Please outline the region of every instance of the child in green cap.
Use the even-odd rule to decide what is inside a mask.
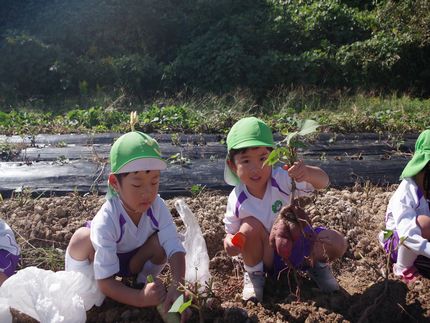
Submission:
[[[164,302],[166,312],[179,295],[177,288],[183,281],[185,274],[185,253],[169,210],[158,194],[160,178],[160,170],[166,169],[166,163],[162,159],[157,142],[148,135],[141,132],[133,131],[123,135],[115,141],[110,152],[111,173],[108,180],[109,185],[107,199],[89,225],[78,229],[72,237],[66,251],[65,270],[91,273],[91,264],[100,290],[107,296],[119,302],[139,307],[155,306]],[[147,276],[151,275],[156,276],[161,272],[168,260],[174,281],[167,291],[159,279],[147,283]],[[137,282],[146,283],[142,290],[131,288],[116,280],[114,276],[132,276],[137,275]]]
[[[393,273],[407,283],[415,281],[418,276],[419,272],[428,273],[428,268],[430,268],[430,212],[429,208],[430,194],[430,130],[425,130],[419,136],[415,145],[415,151],[413,157],[405,167],[400,177],[401,182],[389,201],[385,218],[386,226],[386,230],[380,232],[379,237],[379,241],[386,251],[390,254],[393,265]],[[399,243],[401,239],[406,239],[401,243]]]
[[[228,255],[233,256],[241,254],[244,262],[244,285],[242,295],[243,300],[253,300],[262,301],[266,272],[279,272],[285,264],[276,249],[271,247],[268,237],[278,233],[269,234],[275,228],[274,223],[282,206],[287,206],[290,202],[292,179],[297,182],[297,196],[308,196],[316,189],[322,189],[328,186],[329,182],[327,174],[320,168],[306,165],[300,160],[287,169],[280,167],[272,167],[264,163],[274,146],[272,131],[263,121],[254,117],[248,117],[240,120],[232,127],[227,137],[227,143],[228,153],[224,173],[224,178],[227,183],[236,186],[229,196],[224,221],[226,233],[224,241],[224,247]],[[302,236],[298,242],[294,242],[291,255],[288,259],[288,263],[298,269],[307,271],[322,290],[327,291],[333,291],[340,288],[327,263],[318,260],[327,259],[318,253],[324,252],[321,244],[314,243]],[[323,228],[316,228],[316,241],[325,241],[328,245],[333,246],[333,253],[330,260],[342,256],[346,249],[346,243],[344,237],[336,231]],[[306,260],[311,254],[315,256],[313,265],[308,264]]]

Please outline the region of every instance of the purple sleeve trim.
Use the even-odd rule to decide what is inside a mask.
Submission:
[[[247,195],[242,191],[239,196],[235,206],[234,216],[239,217],[239,209],[242,203],[247,199]]]
[[[420,191],[422,190],[418,188],[417,191],[418,202],[417,203],[417,209],[420,205],[420,201],[421,199],[424,195],[422,191]]]
[[[289,194],[282,190],[279,185],[275,179],[275,178],[272,177],[271,180],[271,185],[279,190],[279,191],[287,196],[289,196]]]
[[[124,225],[126,222],[126,220],[125,220],[123,215],[121,213],[120,216],[119,220],[120,228],[120,233],[121,231],[119,239],[115,242],[118,243],[121,241],[121,240],[123,236],[124,230]]]
[[[147,210],[147,214],[150,218],[155,227],[158,229],[159,225],[158,221],[155,218],[153,214],[152,208],[150,208]]]

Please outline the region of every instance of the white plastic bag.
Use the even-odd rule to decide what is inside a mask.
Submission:
[[[205,284],[210,278],[209,265],[209,258],[205,241],[202,234],[201,229],[196,218],[183,199],[179,199],[175,202],[175,206],[186,228],[183,234],[184,238],[183,245],[186,251],[186,269],[185,280],[190,283],[199,282],[202,288]]]
[[[0,288],[0,322],[12,322],[11,318],[8,320],[9,311],[4,310],[5,308],[12,307],[26,314],[43,323],[70,322],[86,322],[86,312],[94,305],[100,306],[104,299],[104,295],[100,291],[94,278],[87,276],[80,272],[67,271],[61,271],[55,272],[34,267],[28,267],[19,271],[14,275],[7,279]]]

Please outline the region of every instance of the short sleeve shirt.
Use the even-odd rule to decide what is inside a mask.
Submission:
[[[170,212],[162,199],[158,196],[152,205],[142,216],[137,226],[134,223],[125,210],[119,197],[114,197],[106,201],[91,222],[91,241],[95,250],[94,265],[95,279],[102,279],[110,277],[118,272],[120,268],[119,261],[117,254],[130,252],[143,245],[146,241],[153,233],[158,232],[158,237],[161,245],[164,249],[168,258],[177,252],[185,252],[180,240]]]
[[[399,237],[407,237],[404,243],[411,249],[416,251],[418,253],[430,257],[430,244],[426,238],[425,240],[422,236],[421,230],[417,224],[416,219],[418,215],[430,216],[429,202],[425,198],[423,193],[412,178],[404,178],[391,198],[388,204],[386,215],[386,228],[392,230],[396,230]]]
[[[14,255],[19,255],[20,253],[20,249],[15,239],[15,235],[10,227],[4,220],[0,219],[0,249],[2,249],[7,251]]]
[[[269,233],[277,216],[283,206],[288,205],[290,201],[291,189],[292,182],[288,172],[279,167],[272,169],[272,174],[267,184],[266,190],[263,199],[256,198],[248,192],[246,185],[241,183],[235,187],[229,196],[227,207],[224,219],[225,229],[226,233],[234,234],[239,231],[241,220],[247,217],[252,216],[258,219],[264,226]],[[314,192],[314,188],[309,182],[296,182],[296,196],[309,196]]]

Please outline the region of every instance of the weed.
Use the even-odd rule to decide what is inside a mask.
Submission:
[[[16,200],[17,200],[19,206],[22,207],[22,206],[27,204],[32,198],[32,192],[30,188],[23,186],[16,188],[12,193],[12,198]]]
[[[64,141],[59,141],[56,145],[56,147],[60,148],[64,148],[67,147],[67,143]]]
[[[193,283],[189,283],[181,284],[178,290],[191,298],[186,303],[182,295],[176,300],[169,312],[177,312],[181,313],[188,307],[194,308],[198,311],[199,315],[199,322],[205,322],[204,314],[204,310],[211,307],[212,303],[217,298],[213,289],[213,279],[211,278],[203,285],[197,281]]]
[[[172,133],[171,135],[171,139],[172,145],[174,145],[179,146],[180,144],[180,138],[179,134],[175,133]]]
[[[25,146],[20,144],[13,144],[6,142],[0,142],[0,160],[5,161],[11,161],[15,159],[19,154],[21,150],[21,149],[25,149]]]
[[[137,113],[138,112],[134,111],[130,113],[130,119],[129,124],[130,122],[130,127],[131,131],[135,131],[135,126],[138,121],[138,118]]]
[[[191,164],[191,160],[188,158],[183,156],[182,152],[179,152],[167,158],[167,160],[170,164],[174,164],[185,165]]]
[[[191,186],[190,191],[193,197],[198,197],[204,190],[206,186],[201,184],[195,184]]]
[[[45,269],[49,270],[56,271],[64,270],[64,252],[60,249],[52,247],[33,247],[31,248],[24,248],[22,252],[22,267],[34,266]]]

